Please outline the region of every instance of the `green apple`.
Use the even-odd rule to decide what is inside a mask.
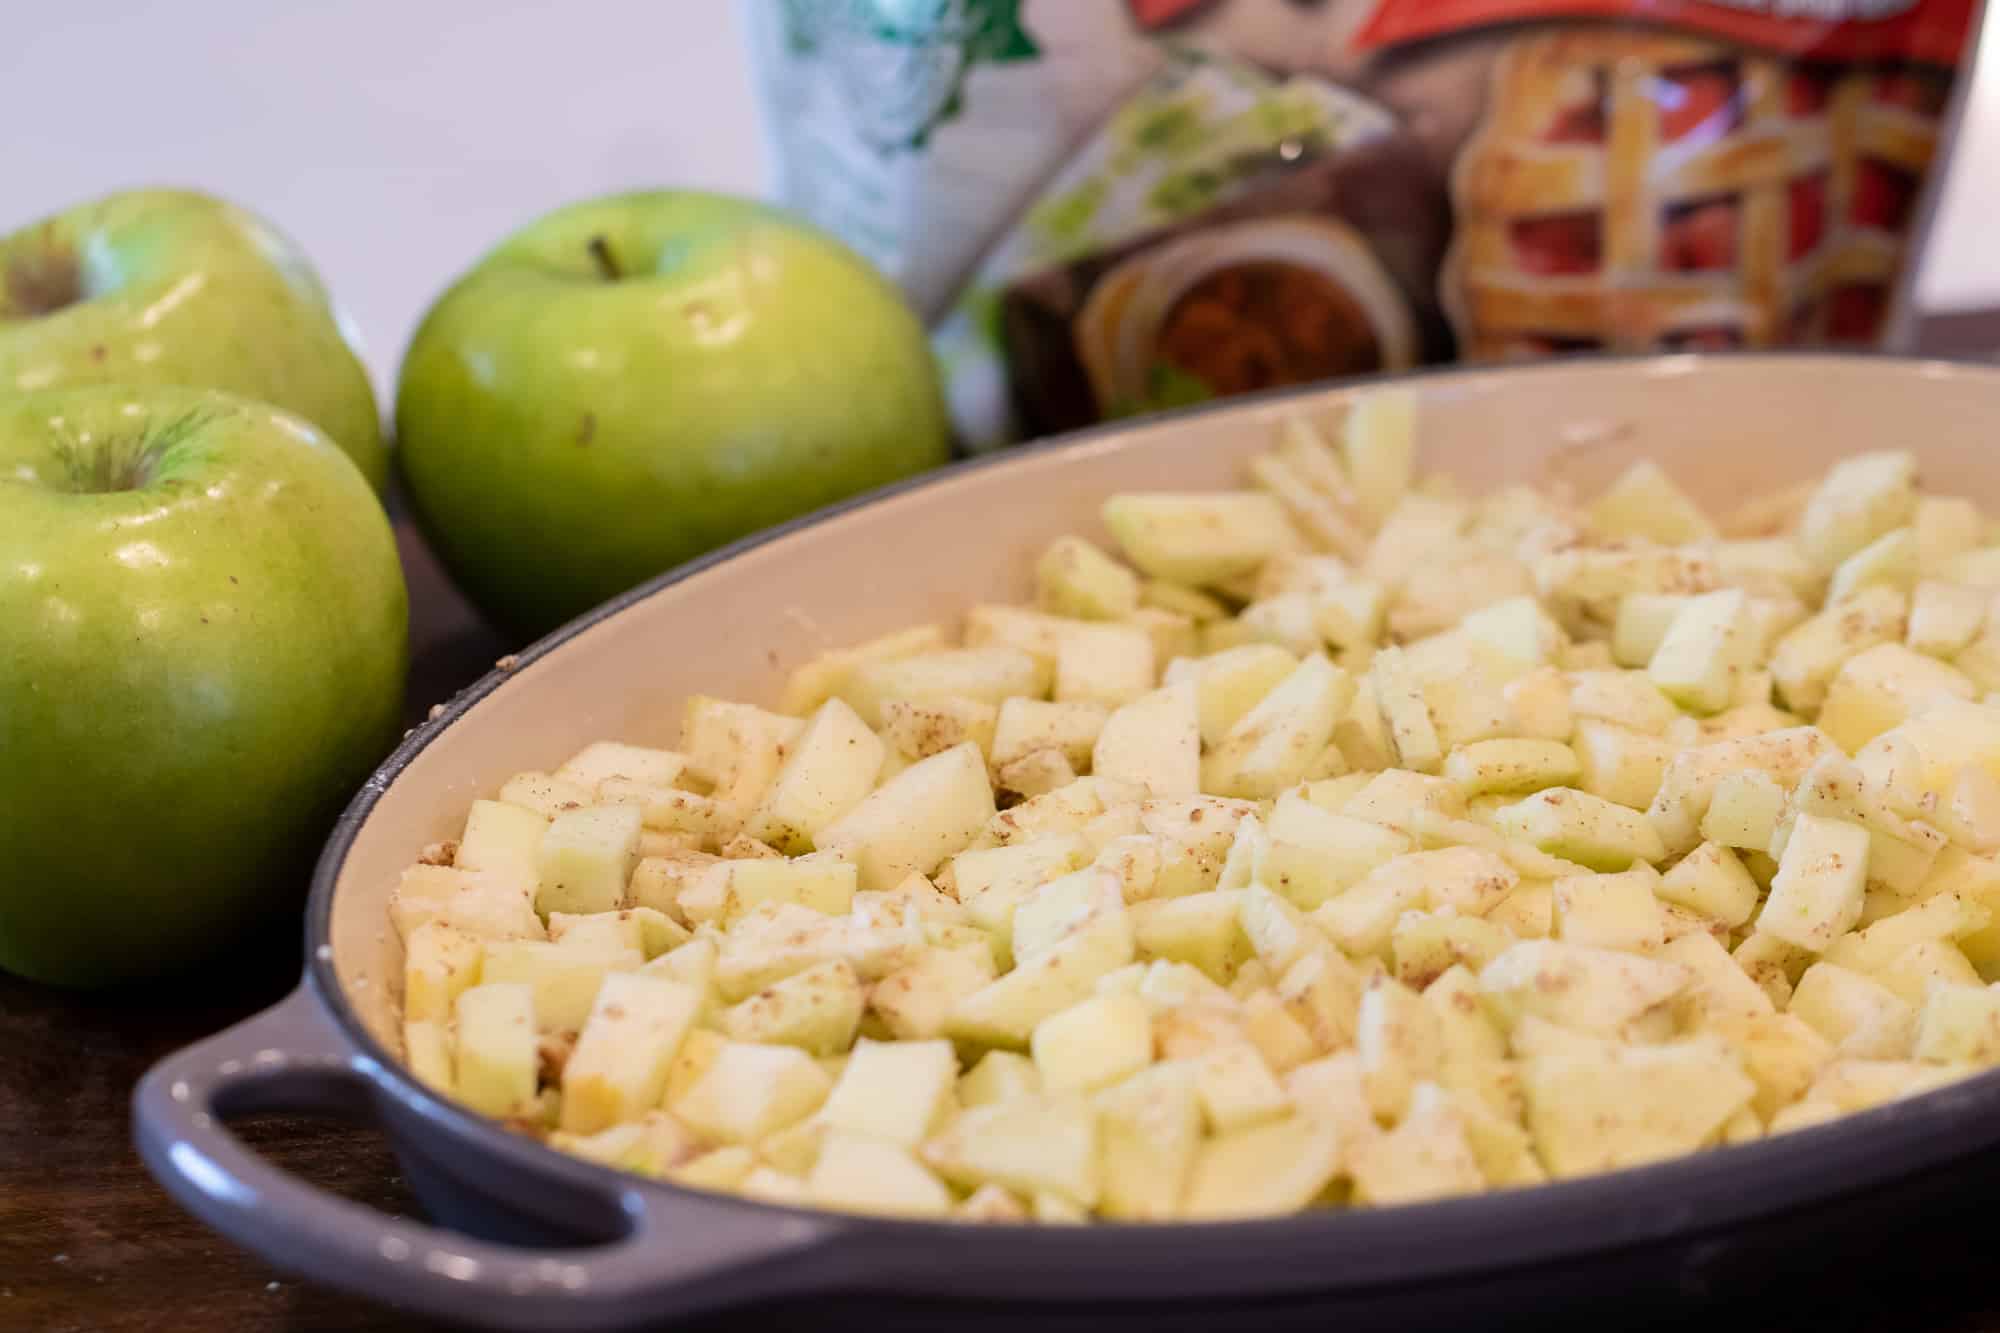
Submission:
[[[491,618],[520,633],[539,633],[676,564],[743,535],[947,460],[950,445],[942,394],[923,328],[894,288],[854,253],[785,213],[744,200],[688,192],[648,192],[601,199],[561,209],[509,237],[451,287],[424,318],[403,365],[396,404],[397,453],[417,514],[452,575]]]
[[[148,190],[109,195],[0,237],[0,389],[31,390],[82,384],[175,385],[218,389],[274,404],[315,423],[347,452],[379,492],[390,472],[379,414],[366,370],[343,335],[324,288],[299,250],[268,224],[231,204],[186,191]]]
[[[57,984],[90,985],[145,978],[209,956],[264,913],[297,903],[304,872],[333,815],[396,737],[407,656],[407,598],[387,517],[361,473],[320,431],[266,405],[209,391],[93,386],[0,397],[0,968]]]

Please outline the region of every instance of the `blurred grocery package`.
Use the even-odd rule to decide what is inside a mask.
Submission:
[[[1101,420],[1267,387],[1458,359],[1505,360],[1563,353],[1895,342],[1903,334],[1910,274],[1925,232],[1979,0],[757,0],[752,31],[783,197],[893,273],[934,324],[962,444],[975,450]]]

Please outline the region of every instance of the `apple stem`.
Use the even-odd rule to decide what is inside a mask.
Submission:
[[[606,237],[600,234],[592,237],[588,244],[589,251],[603,277],[609,281],[616,281],[622,277],[622,271]]]

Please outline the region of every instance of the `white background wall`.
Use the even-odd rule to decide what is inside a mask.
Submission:
[[[64,0],[11,13],[0,105],[5,174],[0,180],[0,231],[112,188],[141,183],[194,184],[238,199],[275,220],[306,247],[361,330],[370,362],[385,388],[418,315],[440,287],[502,235],[539,212],[577,197],[623,187],[669,184],[755,192],[767,182],[737,0]],[[1921,292],[1930,308],[2000,305],[2000,247],[1991,238],[2000,203],[2000,27],[1989,22],[1987,65],[1959,160],[1985,167],[1956,173]]]

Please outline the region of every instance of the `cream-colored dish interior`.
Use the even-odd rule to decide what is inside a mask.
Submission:
[[[330,936],[339,982],[372,1033],[394,1051],[401,948],[386,912],[390,889],[425,844],[457,835],[469,804],[521,769],[549,768],[588,742],[611,735],[641,744],[673,745],[683,697],[696,691],[770,702],[788,670],[817,653],[917,622],[951,618],[975,601],[1026,597],[1035,554],[1062,533],[1100,534],[1098,506],[1114,490],[1212,489],[1239,483],[1243,464],[1287,416],[1336,412],[1365,385],[1291,397],[1142,426],[947,477],[776,539],[668,587],[583,632],[508,678],[426,746],[386,787],[339,870]],[[2000,460],[1991,451],[2000,416],[2000,372],[1939,364],[1827,357],[1705,361],[1683,358],[1454,373],[1421,379],[1420,467],[1448,472],[1474,492],[1508,482],[1569,483],[1587,495],[1640,457],[1656,458],[1697,499],[1717,510],[1817,474],[1836,458],[1862,449],[1905,448],[1918,454],[1928,489],[2000,502]]]

